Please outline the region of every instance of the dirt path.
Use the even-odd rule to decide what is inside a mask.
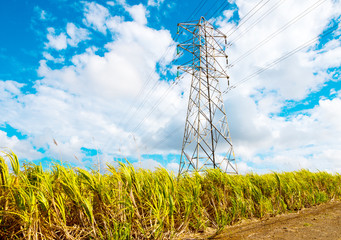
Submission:
[[[194,236],[183,238],[184,239],[226,239],[230,240],[251,239],[256,240],[265,239],[288,240],[318,239],[341,240],[341,202],[332,202],[301,210],[296,213],[291,213],[265,219],[261,220],[247,220],[242,223],[232,226],[226,228],[221,234],[217,235],[207,234]]]

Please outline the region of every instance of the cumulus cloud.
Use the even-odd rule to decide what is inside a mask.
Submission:
[[[292,170],[304,167],[314,170],[332,169],[333,163],[335,167],[338,162],[333,162],[326,152],[333,152],[340,148],[341,140],[339,127],[334,124],[330,126],[336,119],[341,120],[337,110],[339,97],[332,99],[323,99],[314,107],[302,112],[294,112],[285,117],[278,116],[289,102],[309,101],[309,96],[320,91],[331,78],[326,69],[340,66],[341,61],[338,53],[340,44],[339,38],[335,38],[324,45],[322,49],[318,49],[314,43],[308,48],[303,49],[298,53],[274,66],[263,73],[254,77],[227,94],[225,104],[227,109],[231,132],[237,158],[241,161],[239,165],[250,167],[259,172],[274,170]],[[229,70],[230,78],[232,85],[254,72],[265,67],[274,60],[322,33],[332,19],[340,14],[340,6],[336,6],[331,0],[321,5],[286,29],[285,31],[259,47]],[[306,1],[295,4],[295,10],[290,10],[292,5],[290,1],[284,3],[265,17],[251,28],[248,27],[272,6],[270,4],[257,12],[249,22],[241,25],[236,31],[229,31],[236,23],[227,22],[232,17],[232,12],[228,12],[215,20],[223,32],[231,33],[228,40],[234,44],[228,49],[229,59],[231,64],[245,53],[258,46],[262,41],[310,7],[313,3]],[[255,1],[241,1],[236,1],[241,20],[256,3]],[[329,163],[323,167],[325,161]]]
[[[46,60],[57,61],[49,52],[44,52],[45,60],[41,60],[38,72],[41,79],[35,83],[36,94],[16,94],[10,108],[9,102],[5,103],[10,110],[6,115],[4,121],[13,123],[17,129],[24,129],[33,136],[32,141],[35,146],[42,149],[52,156],[77,163],[77,158],[81,159],[85,156],[81,148],[96,149],[93,142],[88,140],[95,137],[101,151],[105,152],[103,161],[110,161],[111,156],[106,153],[135,155],[136,149],[136,143],[131,141],[130,137],[133,126],[138,124],[145,112],[138,112],[128,124],[121,121],[128,108],[132,106],[133,99],[147,81],[151,84],[158,83],[159,75],[155,71],[155,66],[162,56],[171,41],[170,33],[165,30],[154,30],[144,25],[138,17],[132,21],[117,20],[114,27],[115,16],[106,15],[107,10],[93,3],[88,5],[85,17],[86,21],[98,30],[101,30],[99,22],[87,14],[103,14],[108,17],[101,26],[109,26],[109,30],[118,36],[115,41],[109,42],[105,45],[107,52],[101,56],[96,53],[97,47],[89,47],[85,52],[75,55],[70,59],[72,63],[61,68],[51,68]],[[87,39],[87,32],[71,23],[66,28],[68,36],[66,40],[69,45],[76,45],[79,41]],[[150,110],[169,86],[168,82],[160,82],[154,93],[149,97],[146,110]],[[150,118],[146,123],[150,128],[157,129],[162,126],[156,119],[151,122]],[[169,62],[174,51],[173,47],[165,57],[164,62]],[[28,115],[27,118],[15,118],[21,114]],[[141,137],[137,135],[137,141],[141,144]],[[53,138],[58,142],[58,146],[54,144]],[[55,49],[62,49],[55,44]],[[177,94],[172,94],[174,99]],[[142,9],[139,5],[136,9]],[[148,75],[148,71],[154,74]],[[49,31],[54,33],[54,29]]]
[[[0,150],[3,151],[8,152],[12,151],[16,154],[22,159],[31,160],[35,160],[43,157],[43,155],[39,152],[35,150],[34,149],[33,145],[31,144],[29,140],[20,140],[15,136],[9,137],[6,132],[0,130]]]
[[[44,44],[47,49],[63,50],[65,49],[69,46],[75,47],[81,42],[89,39],[89,31],[83,28],[78,27],[74,24],[72,23],[68,23],[66,27],[66,32],[62,32],[59,34],[55,34],[56,30],[51,27],[47,28],[48,32],[47,36],[48,42]],[[46,59],[49,60],[57,62],[62,62],[63,58],[57,58],[53,57],[50,53],[46,52],[42,53]]]
[[[53,48],[57,50],[67,49],[67,38],[64,32],[61,33],[56,35],[55,33],[55,29],[51,27],[47,29],[48,31],[47,37],[48,41],[45,45],[48,48]]]
[[[11,99],[17,96],[21,92],[20,88],[24,86],[24,84],[9,80],[7,81],[0,81],[0,100],[1,102],[5,102],[6,100]]]
[[[110,15],[108,9],[101,5],[94,2],[89,2],[91,3],[86,2],[85,5],[85,11],[84,15],[85,15],[84,23],[98,31],[102,32],[104,35],[106,32],[106,22],[108,19]]]
[[[74,47],[78,45],[79,42],[89,39],[89,32],[85,29],[76,27],[75,24],[71,23],[68,23],[66,27],[66,31],[69,37],[68,40],[68,44]]]
[[[141,4],[138,5],[128,6],[127,5],[126,9],[129,13],[135,22],[142,24],[146,24],[147,23],[146,14],[146,8]]]
[[[169,31],[153,29],[147,26],[147,9],[142,4],[130,6],[123,1],[107,2],[109,6],[120,4],[134,20],[128,21],[122,16],[113,16],[106,7],[94,2],[85,3],[83,24],[94,30],[115,36],[114,40],[109,39],[102,47],[102,54],[98,54],[99,46],[89,46],[84,52],[75,54],[69,59],[72,64],[56,68],[45,60],[57,61],[47,50],[38,70],[40,80],[36,81],[34,86],[36,94],[22,94],[21,85],[13,81],[0,81],[0,94],[2,123],[7,122],[32,136],[25,146],[42,148],[55,157],[77,162],[85,156],[81,148],[95,149],[99,148],[103,162],[112,162],[112,158],[123,155],[138,158],[140,154],[180,154],[190,82],[188,75],[175,85],[167,81],[159,81],[161,72],[155,70],[156,65],[167,66],[174,55],[174,48],[167,48],[172,41]],[[336,91],[329,97],[302,111],[292,111],[283,116],[283,109],[291,102],[309,101],[309,96],[320,91],[332,79],[326,69],[340,66],[340,40],[336,38],[319,48],[314,44],[234,89],[225,96],[225,105],[240,172],[245,173],[252,171],[263,172],[271,170],[293,170],[299,168],[341,170],[338,160],[341,139],[340,92]],[[340,11],[340,7],[332,1],[327,1],[316,9],[228,70],[232,86],[251,73],[266,66],[270,62],[322,33],[328,24]],[[251,29],[245,24],[237,29],[229,39],[241,36],[227,50],[231,65],[240,56],[254,47],[311,5],[309,1],[290,1],[285,2]],[[57,34],[54,28],[49,28],[47,48],[61,50],[90,38],[89,31],[70,23],[66,27],[66,32]],[[214,20],[225,33],[237,23],[229,21],[234,12],[226,10],[223,15]],[[238,12],[242,19],[257,1],[237,0]],[[160,163],[150,158],[141,160],[141,166],[154,169]],[[273,5],[267,5],[253,16],[255,20]],[[176,172],[179,166],[175,160],[165,166]],[[22,140],[6,137],[7,144]],[[149,5],[154,6],[162,1],[149,1]],[[143,89],[142,95],[138,94]],[[59,144],[54,144],[53,139]]]
[[[65,59],[62,57],[57,57],[57,58],[52,56],[51,54],[47,52],[43,52],[43,57],[47,60],[52,61],[56,63],[60,63],[64,62]]]

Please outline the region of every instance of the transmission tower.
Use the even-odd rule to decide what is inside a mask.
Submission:
[[[208,168],[218,168],[225,172],[237,174],[234,152],[229,131],[225,109],[219,83],[220,79],[225,79],[229,83],[229,77],[225,72],[228,57],[225,51],[227,42],[225,35],[202,17],[198,21],[194,22],[178,23],[178,32],[182,28],[184,35],[190,37],[177,46],[182,50],[184,63],[178,67],[179,70],[187,73],[192,76],[185,127],[179,170],[179,174],[196,171],[200,172]]]

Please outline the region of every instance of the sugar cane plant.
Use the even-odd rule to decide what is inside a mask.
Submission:
[[[203,231],[208,227],[214,227],[217,231],[242,219],[254,217],[260,218],[266,215],[274,215],[322,203],[334,199],[339,199],[341,195],[341,175],[322,172],[313,173],[306,170],[283,173],[235,175],[229,175],[213,169],[201,174],[183,175],[179,177],[161,167],[153,171],[142,169],[137,170],[130,164],[120,164],[118,168],[109,165],[106,174],[101,174],[97,171],[89,171],[79,168],[66,167],[57,164],[44,171],[41,165],[27,164],[20,166],[17,156],[12,152],[0,154],[0,239],[176,239],[183,233]]]

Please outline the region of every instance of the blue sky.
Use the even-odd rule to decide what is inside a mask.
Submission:
[[[176,63],[172,62],[176,54],[177,33],[177,23],[196,20],[203,16],[228,36],[230,46],[227,50],[232,67],[228,69],[231,84],[238,86],[224,96],[231,134],[240,172],[252,171],[259,172],[295,170],[301,168],[314,170],[341,171],[341,81],[340,73],[341,57],[340,22],[341,6],[340,1],[330,0],[303,1],[285,0],[267,1],[263,0],[173,1],[162,0],[132,1],[119,0],[109,1],[77,1],[57,0],[33,1],[12,0],[0,2],[1,37],[0,43],[0,148],[14,150],[22,161],[32,161],[47,166],[53,161],[61,160],[74,166],[93,167],[99,162],[102,166],[126,157],[137,166],[153,169],[160,164],[172,170],[177,171],[181,147],[190,81],[185,75],[177,85],[172,84],[176,76]],[[298,51],[274,65],[270,64],[301,46]],[[241,84],[242,80],[262,69],[267,69]]]

